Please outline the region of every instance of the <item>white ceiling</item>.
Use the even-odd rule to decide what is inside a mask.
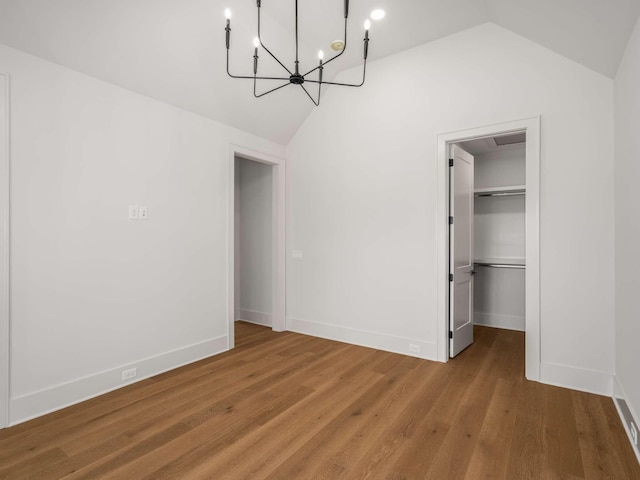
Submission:
[[[224,7],[232,8],[232,68],[235,73],[249,74],[252,67],[252,40],[256,30],[256,1],[251,0],[0,0],[0,42],[112,83],[286,145],[313,107],[300,88],[291,86],[257,100],[253,98],[251,81],[229,79],[225,73]],[[640,0],[351,0],[348,51],[325,70],[325,80],[330,79],[339,71],[362,64],[363,21],[374,8],[384,8],[388,16],[371,27],[370,61],[490,21],[513,31],[609,77],[614,76],[631,32],[640,14]],[[301,71],[315,67],[319,48],[329,57],[328,43],[343,36],[343,0],[299,0]],[[262,0],[263,14],[262,37],[266,45],[292,69],[293,0]],[[261,52],[260,73],[281,75],[280,67]]]

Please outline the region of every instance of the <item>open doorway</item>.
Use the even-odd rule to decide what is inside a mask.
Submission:
[[[230,152],[229,269],[229,320],[228,327],[229,349],[235,346],[235,321],[240,320],[269,327],[276,331],[285,330],[284,316],[285,296],[285,261],[284,190],[285,168],[283,160],[233,145]]]
[[[273,287],[272,283],[273,253],[272,242],[273,216],[273,167],[237,156],[235,162],[235,221],[234,230],[235,236],[234,261],[235,283],[235,321],[243,321],[273,328]]]
[[[539,272],[539,117],[440,135],[438,139],[439,213],[443,225],[439,228],[439,280],[438,311],[439,315],[438,360],[444,361],[460,352],[473,341],[473,324],[525,331],[525,374],[529,380],[539,380],[540,363]],[[475,216],[476,206],[481,215]]]
[[[525,244],[526,152],[526,132],[522,131],[465,141],[451,145],[450,166],[450,273],[450,358],[454,357],[472,343],[474,326],[480,326],[525,332],[525,282],[526,260]]]

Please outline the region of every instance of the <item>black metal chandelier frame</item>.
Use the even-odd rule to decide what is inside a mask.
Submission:
[[[229,70],[229,56],[231,31],[229,15],[226,21],[226,56],[227,72],[230,77],[238,79],[248,79],[253,80],[253,92],[255,97],[259,98],[290,85],[299,85],[315,105],[319,106],[320,102],[322,85],[333,85],[351,87],[361,87],[365,81],[369,39],[369,30],[365,27],[364,48],[364,58],[362,83],[356,84],[323,81],[323,72],[326,65],[343,55],[347,47],[347,34],[349,10],[349,0],[344,0],[344,45],[341,51],[325,62],[320,58],[319,65],[302,75],[299,70],[298,0],[295,0],[295,59],[293,72],[269,50],[262,41],[261,30],[261,0],[256,0],[258,13],[258,34],[257,39],[261,47],[288,73],[289,77],[274,77],[258,76],[258,44],[254,47],[253,76],[234,75]],[[285,81],[286,83],[261,93],[256,92],[258,80],[268,80]],[[317,99],[312,96],[304,85],[306,82],[318,85]],[[317,80],[308,77],[318,70]]]

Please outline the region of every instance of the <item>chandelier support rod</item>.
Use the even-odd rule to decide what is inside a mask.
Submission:
[[[312,83],[314,83],[324,85],[333,85],[340,86],[355,87],[359,87],[363,86],[365,82],[366,70],[366,61],[365,59],[363,73],[362,82],[358,84],[351,84],[335,82],[321,81],[314,80],[310,79],[305,79],[305,82]]]
[[[298,33],[298,0],[295,0],[295,56],[296,54],[295,63],[295,74],[299,76],[299,56]]]
[[[262,79],[259,77],[254,77],[254,97],[259,98],[275,91],[283,88],[292,84],[288,80],[287,83],[286,83],[267,91],[260,94],[257,93],[257,79]]]
[[[317,106],[319,106],[319,97],[317,103],[316,101],[307,90],[304,86],[305,85],[300,84],[299,86],[302,88],[312,102]]]
[[[290,76],[292,73],[273,53],[266,47],[262,41],[261,34],[261,0],[257,0],[258,14],[258,37],[260,44],[269,55],[274,59],[287,71]]]
[[[256,78],[260,80],[272,80],[289,81],[289,78],[281,77],[275,77],[245,76],[235,75],[230,72],[229,65],[229,50],[227,50],[227,71],[228,75],[232,78],[241,79],[252,79]]]

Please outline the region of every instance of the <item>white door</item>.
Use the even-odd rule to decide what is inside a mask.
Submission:
[[[449,280],[450,306],[449,319],[450,339],[449,356],[453,358],[473,342],[473,290],[474,240],[473,236],[474,228],[474,157],[457,146],[452,145],[450,157],[454,161],[450,169],[450,264],[449,268],[450,276]]]

